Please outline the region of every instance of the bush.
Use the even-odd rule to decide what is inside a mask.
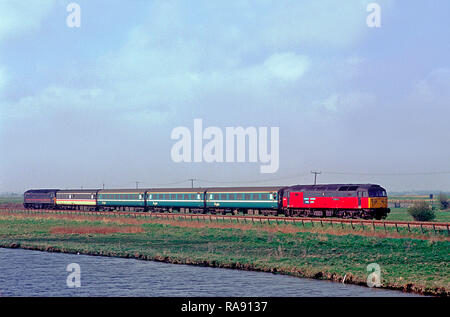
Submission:
[[[430,208],[429,203],[425,201],[417,201],[419,202],[415,202],[413,206],[408,209],[409,214],[417,221],[430,221],[434,219],[435,219],[435,215],[434,211]]]
[[[442,210],[446,210],[449,206],[449,202],[446,194],[444,193],[440,193],[438,198],[440,203],[440,206]]]

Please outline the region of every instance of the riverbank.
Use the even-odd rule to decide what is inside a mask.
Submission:
[[[193,221],[96,217],[56,216],[46,215],[0,214],[0,246],[47,251],[134,258],[180,264],[186,264],[269,272],[362,285],[367,285],[367,264],[376,263],[381,267],[381,283],[383,288],[407,291],[426,295],[449,296],[450,282],[450,261],[449,250],[450,243],[448,239],[421,239],[410,237],[399,238],[355,235],[338,229],[325,233],[313,228],[306,230],[293,225],[270,226],[263,224],[230,225],[226,224],[206,224]]]

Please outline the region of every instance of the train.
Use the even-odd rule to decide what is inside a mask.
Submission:
[[[385,219],[390,211],[388,204],[386,189],[376,184],[323,184],[315,185],[272,186],[258,187],[219,187],[197,188],[155,188],[133,189],[32,189],[24,192],[24,207],[34,209],[63,209],[98,211],[172,212],[214,214],[222,214],[275,215],[282,215],[290,217],[336,217],[340,218]]]

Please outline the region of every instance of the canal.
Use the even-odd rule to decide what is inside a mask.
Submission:
[[[0,248],[0,296],[41,296],[45,297],[62,296],[91,296],[164,297],[216,296],[237,297],[274,297],[283,296],[296,297],[311,296],[315,297],[336,296],[342,297],[355,296],[419,296],[395,291],[378,289],[325,281],[293,277],[269,273],[171,264],[131,259],[45,252],[19,249]],[[78,280],[67,268],[72,263],[81,270],[79,275],[80,287],[68,287]]]

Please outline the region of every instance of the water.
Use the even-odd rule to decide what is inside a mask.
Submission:
[[[0,248],[0,296],[116,296],[187,297],[198,296],[239,297],[320,296],[416,296],[396,291],[376,289],[352,285],[286,276],[260,272],[254,272],[225,269],[171,264],[131,259],[43,252],[19,249],[10,249]],[[70,263],[76,263],[80,265],[81,271],[81,288],[69,288],[65,283],[70,273],[65,270]]]

